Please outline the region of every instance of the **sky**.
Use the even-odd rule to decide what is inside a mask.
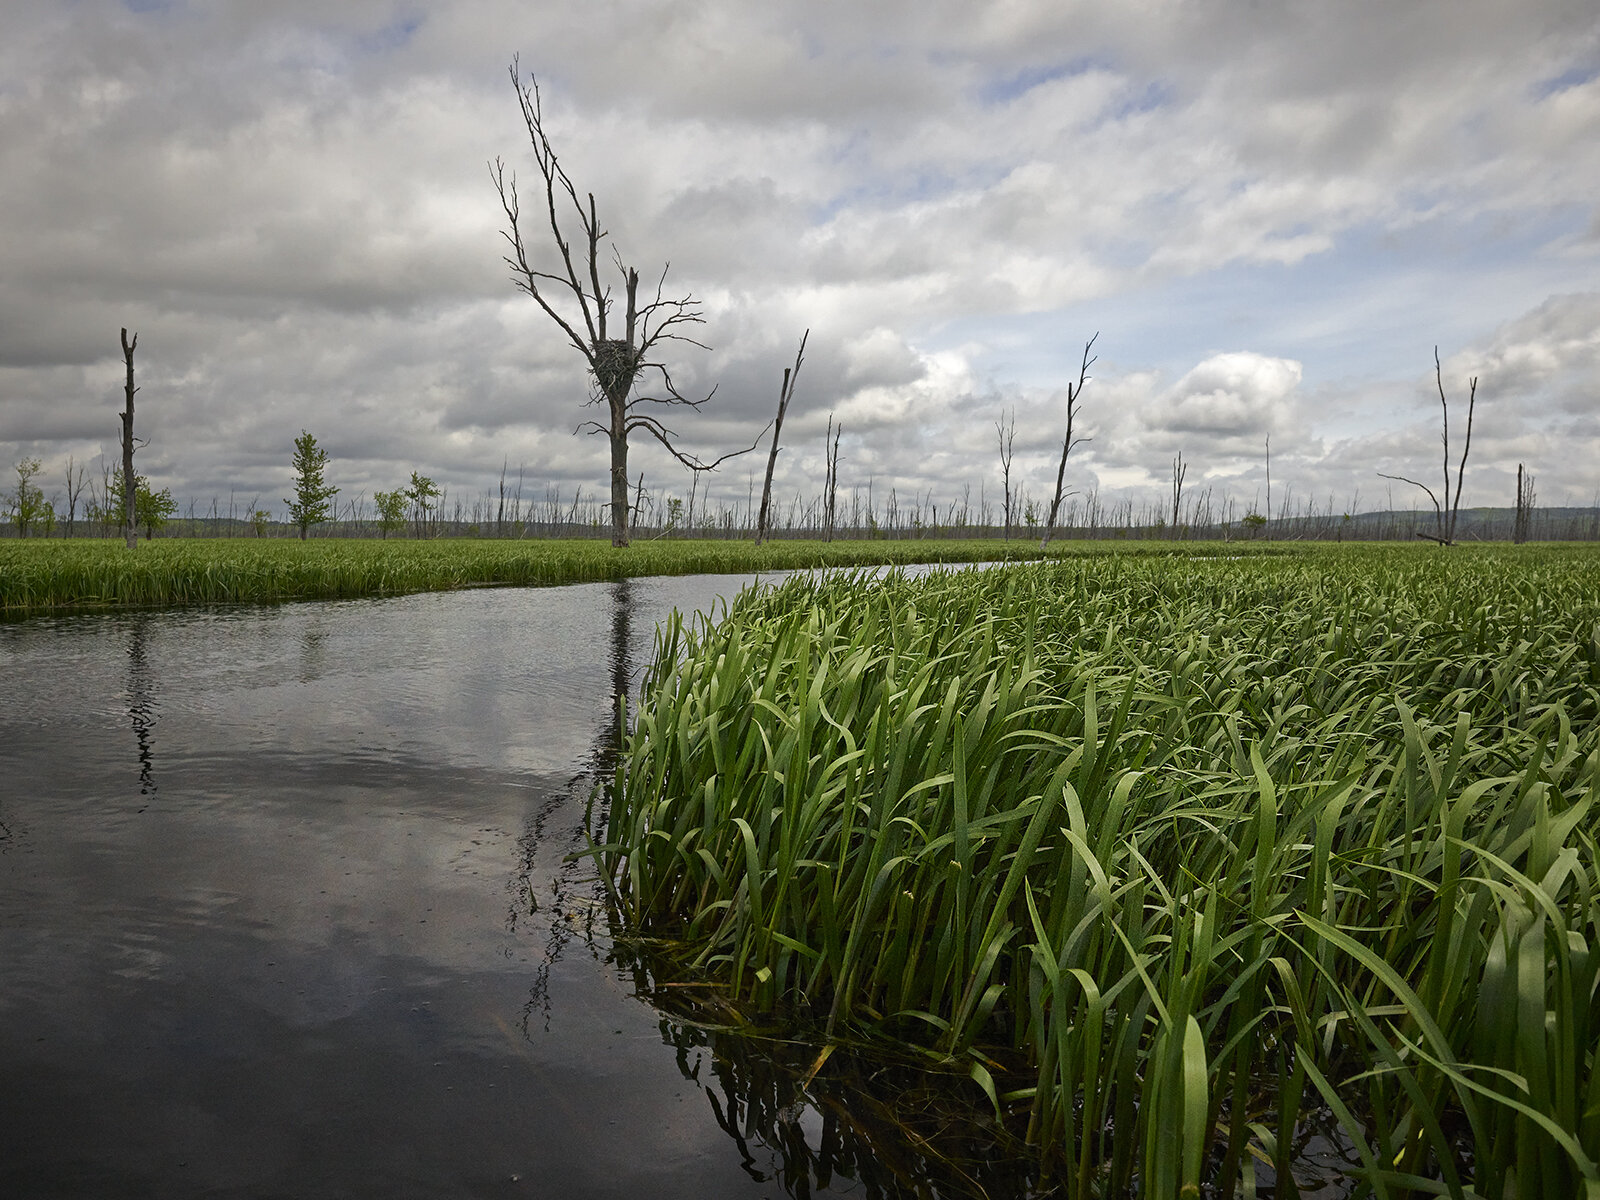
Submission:
[[[996,505],[1001,469],[995,421],[1015,414],[1013,481],[1041,500],[1053,489],[1069,386],[1096,338],[1065,481],[1080,494],[1145,505],[1169,490],[1174,455],[1187,462],[1186,488],[1260,508],[1269,450],[1275,501],[1359,511],[1428,501],[1379,473],[1441,478],[1438,351],[1458,455],[1472,378],[1478,383],[1462,505],[1511,505],[1518,462],[1535,475],[1540,505],[1594,503],[1600,488],[1600,12],[1591,0],[1290,0],[993,1],[467,0],[423,4],[388,0],[5,0],[0,47],[0,492],[28,456],[63,508],[67,465],[118,462],[123,368],[119,329],[137,333],[136,468],[186,505],[284,508],[295,436],[315,434],[343,504],[426,474],[469,503],[520,472],[525,497],[596,495],[607,486],[606,439],[573,432],[593,416],[582,358],[511,279],[490,162],[503,158],[537,211],[537,178],[508,70],[514,56],[539,82],[548,134],[580,193],[592,193],[615,254],[667,297],[694,296],[704,323],[666,355],[678,388],[709,403],[669,415],[685,449],[707,460],[762,439],[760,452],[726,462],[710,480],[713,497],[742,507],[759,484],[783,371],[810,330],[774,485],[779,498],[820,492],[828,418],[842,424],[840,488]],[[653,495],[688,495],[689,474],[658,447],[637,441],[630,463]],[[528,244],[553,266],[554,245],[534,226]]]

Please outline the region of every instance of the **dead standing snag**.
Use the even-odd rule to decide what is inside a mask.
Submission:
[[[1435,349],[1436,381],[1442,410],[1443,486],[1442,496],[1436,496],[1426,484],[1406,477],[1379,472],[1381,477],[1411,484],[1420,488],[1429,496],[1435,510],[1437,535],[1429,535],[1418,532],[1416,536],[1447,546],[1455,545],[1455,533],[1465,465],[1469,452],[1478,376],[1472,376],[1469,385],[1469,404],[1466,430],[1461,457],[1455,473],[1455,489],[1453,498],[1451,492],[1451,471],[1449,441],[1448,403],[1442,380],[1442,367],[1436,345]]]
[[[1074,423],[1081,394],[1088,377],[1087,370],[1097,358],[1090,353],[1098,332],[1085,344],[1079,378],[1075,387],[1070,382],[1067,391],[1067,416],[1065,433],[1054,494],[1040,543],[1041,552],[1046,549],[1052,535],[1063,495],[1064,475],[1067,460],[1073,446],[1093,439],[1073,437]]]
[[[126,328],[121,328],[121,342],[126,366],[125,399],[125,411],[121,414],[122,428],[121,446],[122,450],[123,510],[120,515],[126,547],[131,550],[137,547],[136,486],[133,458],[136,447],[133,431],[134,411],[134,396],[138,389],[134,383],[134,355],[137,345],[137,333],[130,339]]]
[[[1014,509],[1011,481],[1011,476],[1015,431],[1015,407],[1008,415],[1002,410],[1002,417],[995,422],[1002,469],[1003,484],[1004,522],[1004,539],[1009,542],[1012,532]]]
[[[809,336],[809,329],[803,334],[793,367],[785,369],[780,390],[779,404],[773,426],[773,436],[766,469],[755,543],[759,546],[765,541],[769,527],[771,488],[775,465],[779,450],[779,439],[787,408],[792,399],[802,364],[805,346]]]
[[[540,94],[534,76],[523,80],[516,58],[509,69],[544,190],[543,214],[559,263],[547,271],[528,250],[516,181],[499,158],[490,168],[509,226],[503,234],[512,251],[504,257],[516,287],[531,296],[585,359],[596,390],[589,402],[606,405],[606,421],[584,421],[577,429],[607,435],[611,449],[610,502],[614,546],[629,545],[628,437],[636,431],[655,437],[678,461],[694,472],[709,471],[727,459],[754,449],[755,445],[706,463],[674,445],[675,434],[646,405],[698,407],[711,397],[691,399],[677,391],[666,365],[651,356],[662,343],[676,341],[707,348],[685,331],[703,322],[700,305],[691,294],[669,299],[664,295],[665,265],[653,296],[640,303],[638,270],[626,265],[613,245],[611,255],[622,282],[626,306],[620,330],[612,319],[613,295],[600,281],[601,244],[610,236],[600,225],[593,193],[582,199],[558,159],[543,124]],[[561,213],[570,206],[582,235],[577,254],[563,230]],[[636,395],[634,390],[646,372],[653,370],[660,372],[661,395]]]

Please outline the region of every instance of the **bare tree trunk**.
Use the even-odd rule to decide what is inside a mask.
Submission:
[[[1047,549],[1052,534],[1063,496],[1064,474],[1069,454],[1074,445],[1090,440],[1085,438],[1074,439],[1073,434],[1074,423],[1083,388],[1087,380],[1087,369],[1096,360],[1091,354],[1092,347],[1098,336],[1097,332],[1085,345],[1079,379],[1075,387],[1069,383],[1068,387],[1066,428],[1054,494],[1044,527],[1039,548],[1041,552]]]
[[[66,491],[69,507],[66,535],[69,539],[74,536],[76,516],[76,510],[79,504],[84,483],[84,466],[75,464],[70,455],[66,471]]]
[[[826,476],[824,508],[825,526],[825,541],[829,542],[833,540],[836,510],[836,498],[839,439],[842,435],[842,422],[836,430],[830,413],[828,428],[825,438]]]
[[[1266,539],[1270,541],[1272,536],[1271,529],[1272,510],[1270,460],[1270,435],[1265,440],[1266,490],[1266,504],[1265,523],[1263,527]]]
[[[628,456],[626,432],[616,432],[611,438],[610,508],[612,515],[612,546],[617,547],[627,547],[630,543]]]
[[[1171,528],[1173,540],[1178,540],[1179,536],[1181,497],[1183,485],[1187,467],[1180,451],[1175,458],[1173,464],[1172,487],[1173,504]]]
[[[755,540],[757,546],[762,545],[767,536],[770,514],[771,489],[776,460],[779,452],[779,439],[787,408],[792,398],[802,364],[804,351],[810,333],[808,328],[802,336],[793,368],[785,368],[766,470]]]
[[[1465,465],[1469,451],[1475,405],[1476,375],[1470,381],[1468,418],[1462,453],[1456,472],[1454,496],[1451,505],[1448,539],[1450,543],[1454,544]],[[1444,402],[1444,391],[1442,381],[1442,367],[1439,361],[1437,345],[1435,349],[1436,367],[1436,375],[1442,406]],[[1446,481],[1448,486],[1448,460],[1446,466]],[[1446,422],[1446,440],[1448,430]]]
[[[1015,411],[1014,406],[1009,415],[1002,413],[1002,417],[996,421],[996,427],[1002,466],[1004,493],[1004,540],[1010,541],[1013,524],[1013,499],[1010,480],[1015,430]]]
[[[1513,542],[1520,545],[1527,542],[1531,535],[1531,516],[1535,501],[1534,478],[1531,473],[1525,474],[1523,464],[1519,463],[1518,468],[1515,515],[1513,534]]]
[[[136,491],[133,458],[135,447],[133,430],[134,414],[134,396],[137,390],[134,383],[134,354],[137,344],[137,332],[130,341],[127,329],[121,329],[121,341],[126,367],[125,398],[125,410],[122,414],[123,504],[122,523],[126,547],[131,550],[137,548],[136,509]]]

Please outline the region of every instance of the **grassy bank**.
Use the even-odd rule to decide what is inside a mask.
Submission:
[[[964,1069],[1049,1160],[1069,1196],[1254,1194],[1303,1160],[1310,1115],[1335,1120],[1348,1140],[1347,1171],[1379,1195],[1600,1196],[1600,871],[1595,854],[1600,828],[1600,556],[1583,550],[1337,548],[1280,558],[1215,561],[1107,557],[884,584],[803,578],[742,600],[720,625],[666,628],[619,770],[602,861],[624,921],[650,939],[667,973],[720,982],[732,1007],[786,1013],[821,1039],[892,1039]]]
[[[90,608],[268,602],[399,594],[495,584],[539,586],[663,574],[736,573],[827,566],[985,561],[1038,556],[1035,543],[1023,541],[773,542],[759,548],[745,541],[646,541],[620,551],[595,540],[537,541],[477,540],[346,540],[172,539],[143,543],[131,553],[117,540],[37,540],[0,542],[0,615],[15,616]],[[1125,553],[1207,553],[1203,546],[1153,543],[1121,549]],[[1052,555],[1109,552],[1105,544],[1072,545],[1052,546]]]

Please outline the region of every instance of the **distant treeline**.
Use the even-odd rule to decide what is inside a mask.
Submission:
[[[1171,502],[1101,501],[1094,493],[1064,499],[1052,538],[1208,540],[1409,541],[1432,534],[1436,520],[1430,507],[1349,513],[1333,502],[1288,497],[1267,514],[1206,489],[1184,499],[1174,525]],[[412,507],[402,522],[386,521],[365,493],[338,505],[336,518],[310,527],[313,538],[611,538],[608,505],[599,493],[579,488],[565,495],[548,486],[542,499],[528,500],[519,484],[465,500],[443,492],[422,511]],[[886,494],[869,484],[838,495],[830,528],[826,497],[797,494],[775,504],[770,536],[787,539],[852,539],[1004,538],[1008,534],[1000,501],[967,488],[956,499],[935,500],[930,491],[906,500],[892,487]],[[733,504],[641,488],[635,492],[635,538],[753,538],[758,497]],[[298,528],[284,514],[232,497],[202,505],[192,501],[142,533],[164,538],[299,537]],[[1527,538],[1534,541],[1600,541],[1600,505],[1529,509]],[[96,504],[70,518],[66,512],[32,520],[28,537],[111,537],[119,532],[105,505]],[[1460,541],[1512,541],[1517,528],[1514,507],[1461,509],[1456,534]],[[1022,497],[1015,503],[1009,536],[1018,541],[1041,538],[1044,506]],[[0,525],[0,536],[18,536],[15,519]]]

